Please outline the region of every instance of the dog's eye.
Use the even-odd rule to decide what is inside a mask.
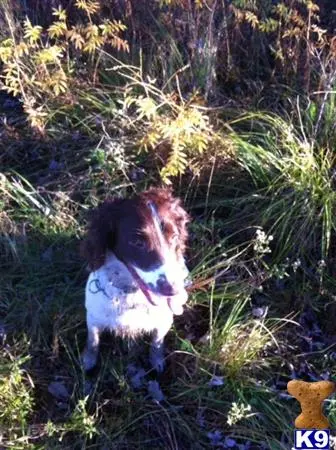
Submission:
[[[145,240],[140,238],[133,239],[135,240],[130,241],[130,245],[132,245],[132,246],[140,249],[144,249],[146,248],[146,244]]]

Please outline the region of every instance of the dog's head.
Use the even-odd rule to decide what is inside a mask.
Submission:
[[[122,261],[136,273],[149,289],[158,294],[166,296],[174,295],[181,289],[181,280],[185,279],[185,274],[181,278],[181,271],[186,270],[183,258],[187,237],[187,224],[189,220],[188,215],[181,205],[181,201],[173,196],[170,190],[157,188],[146,191],[128,199],[107,200],[93,212],[87,237],[82,246],[82,253],[88,261],[91,270],[96,270],[104,264],[107,251],[111,251]]]

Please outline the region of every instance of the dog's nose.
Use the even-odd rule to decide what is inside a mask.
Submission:
[[[135,293],[138,289],[138,287],[134,285],[130,285],[129,284],[121,286],[121,290],[126,294],[128,294]]]
[[[160,276],[160,277],[157,281],[157,289],[160,294],[166,296],[173,296],[177,294],[177,292],[176,287],[175,287],[168,282],[165,276]]]

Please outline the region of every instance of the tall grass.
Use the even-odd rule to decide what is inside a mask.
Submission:
[[[107,23],[96,13],[98,2],[89,0],[52,12],[46,4],[44,28],[26,18],[23,26],[7,1],[0,8],[4,37],[0,49],[6,72],[2,72],[7,91],[17,94],[31,120],[43,134],[31,129],[22,110],[20,118],[7,115],[1,123],[0,226],[0,403],[1,445],[17,449],[65,448],[172,449],[236,448],[240,450],[289,449],[292,443],[292,425],[299,406],[286,395],[286,382],[293,377],[313,379],[334,374],[333,342],[325,339],[327,326],[333,330],[334,281],[335,193],[334,119],[335,107],[335,70],[331,37],[317,23],[316,2],[280,2],[273,8],[270,1],[256,2],[130,2],[101,4]],[[107,336],[101,348],[101,362],[92,376],[84,373],[79,360],[86,336],[83,291],[87,274],[77,246],[86,226],[86,211],[110,195],[127,196],[152,184],[171,184],[192,216],[187,259],[194,285],[184,316],[178,318],[167,338],[167,370],[160,378],[148,368],[144,350],[132,352],[128,344]],[[130,368],[144,362],[140,387],[134,387]],[[335,417],[333,399],[327,404],[332,423]],[[119,45],[131,54],[114,57]],[[82,48],[76,48],[74,36],[83,37]],[[259,104],[271,106],[273,111],[259,111]],[[32,16],[37,20],[43,9],[37,9]],[[298,91],[305,92],[304,97],[294,98]],[[80,6],[82,15],[72,15]],[[35,1],[24,3],[34,9]]]
[[[144,446],[159,448],[175,447],[188,448],[191,439],[199,448],[211,446],[212,433],[218,430],[242,443],[249,439],[256,442],[275,439],[280,432],[276,427],[268,437],[253,431],[249,424],[259,412],[259,403],[253,405],[245,392],[254,384],[254,375],[269,371],[270,364],[277,364],[273,358],[269,359],[262,353],[276,345],[274,324],[252,319],[249,306],[250,296],[255,290],[248,274],[253,260],[249,253],[254,243],[232,244],[229,236],[223,240],[215,251],[204,248],[199,254],[199,261],[194,263],[193,279],[200,280],[214,276],[216,281],[211,290],[199,291],[192,296],[187,314],[195,319],[189,322],[180,323],[170,337],[168,364],[169,369],[160,382],[166,400],[162,402],[152,401],[147,390],[148,377],[140,391],[134,390],[126,374],[130,356],[116,341],[112,348],[109,343],[101,348],[105,358],[94,378],[87,378],[80,367],[80,352],[85,342],[85,331],[82,290],[85,277],[81,263],[76,256],[75,229],[66,220],[55,227],[52,215],[58,213],[52,201],[43,199],[24,179],[20,180],[7,176],[3,193],[7,205],[11,205],[11,219],[17,223],[26,222],[26,237],[16,244],[16,262],[9,264],[10,252],[4,252],[1,262],[2,268],[10,264],[1,280],[2,316],[8,335],[8,345],[13,350],[15,337],[20,341],[19,353],[23,352],[23,342],[29,337],[25,352],[29,352],[31,359],[24,361],[28,382],[29,400],[35,393],[36,403],[27,403],[23,435],[15,434],[16,424],[8,425],[9,437],[4,441],[18,447],[22,435],[26,436],[26,442],[34,448],[34,436],[53,448],[67,448],[72,442],[79,447],[89,445],[93,448],[99,448],[103,445],[140,448]],[[69,391],[69,398],[57,400],[47,392],[52,382],[59,383]],[[21,413],[26,396],[25,390],[19,395],[17,390],[11,390],[10,402],[18,402]],[[274,392],[256,388],[256,397],[273,398]],[[197,308],[201,308],[208,320],[204,322],[198,315]],[[205,234],[202,225],[197,233],[197,240]],[[186,328],[191,324],[194,328],[192,337]],[[48,365],[40,363],[42,358],[48,361]],[[217,386],[213,379],[223,380]],[[51,412],[46,417],[43,413],[44,409]],[[46,206],[51,213],[46,215]],[[66,203],[62,212],[66,214]]]
[[[232,134],[232,138],[237,146],[237,159],[248,172],[253,180],[256,188],[255,198],[246,201],[252,201],[253,207],[259,209],[258,219],[261,226],[266,226],[270,233],[275,235],[274,245],[279,252],[280,257],[290,254],[301,256],[314,255],[316,259],[326,258],[330,250],[331,238],[335,230],[334,214],[336,201],[333,179],[334,156],[330,148],[321,148],[310,137],[300,133],[292,124],[279,117],[266,114],[250,114],[232,123],[233,127],[251,125],[252,131]]]

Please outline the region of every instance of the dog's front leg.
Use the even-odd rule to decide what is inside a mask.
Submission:
[[[94,325],[90,325],[88,322],[88,332],[87,343],[86,347],[83,352],[82,356],[82,360],[83,366],[85,371],[89,371],[95,367],[97,362],[99,349],[99,328]]]
[[[163,372],[165,364],[164,351],[164,339],[169,330],[171,326],[171,321],[170,323],[154,330],[153,339],[151,344],[150,355],[150,362],[153,368],[158,372]]]

